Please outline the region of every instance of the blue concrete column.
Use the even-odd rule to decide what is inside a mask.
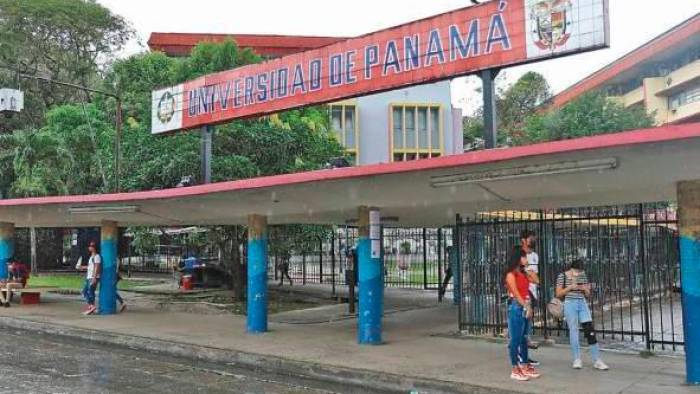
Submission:
[[[700,384],[700,180],[691,182],[679,182],[677,189],[677,194],[679,209],[679,221],[680,239],[682,304],[684,337],[685,344],[687,383],[695,385]]]
[[[0,280],[6,280],[8,277],[8,271],[7,264],[14,254],[14,247],[15,229],[13,223],[0,223]]]
[[[268,306],[267,283],[267,258],[268,250],[267,217],[258,215],[250,215],[248,218],[248,280],[247,303],[247,332],[251,334],[258,334],[266,332],[268,328]]]
[[[99,290],[99,313],[102,315],[116,314],[117,271],[118,267],[117,261],[118,227],[116,222],[110,221],[103,221],[101,228],[101,240],[99,253],[102,260],[102,272],[100,277]]]
[[[360,206],[359,211],[358,225],[359,239],[357,250],[357,265],[359,280],[359,304],[358,327],[358,343],[362,345],[377,345],[382,343],[383,289],[383,267],[381,245],[381,229],[378,210]]]

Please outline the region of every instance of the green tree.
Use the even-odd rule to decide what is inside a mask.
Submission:
[[[9,168],[13,176],[4,194],[10,197],[33,197],[51,195],[66,194],[67,188],[65,181],[60,175],[70,162],[68,155],[52,135],[44,131],[28,130],[21,130],[13,133],[0,135],[0,145],[4,147],[0,160],[11,165],[4,164],[3,168]]]
[[[497,144],[500,146],[519,145],[530,142],[528,135],[522,132],[526,118],[553,97],[549,84],[541,74],[534,72],[527,72],[513,84],[498,89],[496,103],[498,122]],[[465,147],[472,148],[483,147],[483,134],[484,130],[483,119],[483,107],[479,107],[472,116],[465,117],[463,121]]]
[[[633,107],[629,108],[608,98],[603,93],[588,93],[560,108],[547,112],[533,114],[526,119],[525,131],[531,141],[544,141],[568,139],[635,129],[652,127],[654,123],[653,117],[647,113],[643,107]]]
[[[172,187],[185,175],[199,175],[199,133],[181,133],[169,136],[154,136],[150,134],[151,108],[151,91],[160,87],[174,84],[206,74],[230,69],[262,60],[248,50],[241,50],[232,42],[219,43],[203,43],[196,46],[190,58],[172,59],[160,53],[141,54],[115,63],[112,72],[107,75],[105,84],[112,88],[118,86],[124,99],[123,172],[122,183],[127,190],[137,190]],[[342,155],[342,148],[328,131],[328,115],[323,107],[291,111],[264,118],[230,122],[216,127],[213,152],[212,177],[215,182],[309,170],[321,168],[330,158]],[[241,226],[213,226],[206,233],[206,244],[215,244],[222,253],[222,259],[232,277],[231,285],[238,300],[243,298],[243,282],[240,248],[245,241],[245,228]]]
[[[581,137],[598,134],[618,132],[633,129],[650,127],[654,125],[654,118],[646,113],[645,109],[636,107],[628,108],[600,93],[589,93],[582,96],[561,108],[549,109],[546,106],[551,97],[549,86],[541,75],[534,73],[527,73],[512,85],[500,91],[497,103],[499,120],[498,129],[498,146],[524,145],[524,144]],[[479,143],[483,132],[482,112],[479,110],[474,116],[466,117],[463,122],[464,128],[465,145],[473,148],[484,147]]]
[[[91,100],[91,94],[70,88],[42,82],[17,79],[17,72],[40,76],[90,87],[100,84],[100,72],[105,69],[133,35],[133,31],[127,22],[93,0],[0,0],[0,68],[0,86],[20,86],[25,92],[25,110],[20,117],[12,119],[0,119],[0,133],[28,125],[38,128],[42,125],[44,112],[53,106],[80,100]]]

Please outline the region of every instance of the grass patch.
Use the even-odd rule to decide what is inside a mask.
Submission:
[[[28,283],[28,287],[33,287],[54,288],[72,290],[80,290],[83,288],[85,279],[84,275],[79,275],[45,275],[31,276]],[[125,290],[141,286],[152,285],[153,281],[135,280],[127,279],[125,278],[119,282],[118,289]]]

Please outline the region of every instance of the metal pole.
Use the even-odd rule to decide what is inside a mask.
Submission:
[[[302,253],[302,284],[305,285],[306,283],[307,275],[306,258],[307,256],[305,251],[303,252]]]
[[[323,285],[323,239],[322,236],[319,240],[319,283]]]
[[[335,262],[336,264],[335,255],[335,228],[334,228],[331,235],[331,270],[332,274],[331,278],[332,284],[332,295],[335,296],[336,294],[336,269]]]
[[[543,336],[546,340],[548,337],[548,312],[545,304],[550,298],[548,290],[548,285],[547,258],[545,248],[545,240],[544,236],[545,222],[545,214],[544,210],[539,210],[538,236],[540,257],[538,263],[539,264],[538,269],[541,284],[539,288],[539,305],[543,323]]]
[[[462,221],[461,216],[457,213],[455,227],[453,231],[453,238],[452,249],[457,256],[457,267],[452,268],[458,268],[453,273],[453,284],[454,291],[459,293],[458,296],[460,301],[458,307],[458,331],[462,329],[464,298],[461,291],[462,285],[461,275],[462,271],[462,261],[460,233],[460,226]],[[456,281],[460,281],[459,285]],[[451,262],[447,263],[451,265]]]
[[[443,280],[443,276],[444,268],[443,270],[442,251],[442,228],[440,227],[437,231],[438,243],[437,247],[438,261],[438,291],[440,291],[440,287],[442,286]]]
[[[645,226],[644,221],[644,205],[639,203],[639,223],[638,223],[640,231],[640,248],[639,255],[642,269],[643,279],[642,289],[643,295],[644,329],[646,345],[647,351],[651,351],[650,320],[649,307],[648,281],[649,281],[647,262],[646,257]]]
[[[133,238],[131,238],[128,244],[128,258],[127,277],[130,278],[131,278],[131,272],[132,244]]]
[[[484,140],[486,149],[492,149],[496,147],[497,143],[497,119],[496,96],[495,85],[494,81],[499,72],[499,69],[488,69],[481,72],[483,103]]]
[[[201,183],[207,184],[211,182],[211,168],[212,146],[212,142],[213,126],[207,125],[201,127]]]
[[[427,263],[427,239],[426,234],[427,230],[424,226],[422,233],[423,249],[423,276],[424,290],[428,290]]]

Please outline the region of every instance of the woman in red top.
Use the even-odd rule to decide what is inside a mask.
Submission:
[[[539,372],[530,364],[521,364],[518,360],[528,360],[527,331],[527,321],[532,315],[532,309],[529,298],[529,290],[530,280],[525,272],[528,262],[526,253],[519,247],[514,249],[505,272],[504,281],[509,294],[508,309],[508,330],[510,338],[509,347],[509,353],[512,366],[511,378],[520,381],[526,381],[540,376]]]

